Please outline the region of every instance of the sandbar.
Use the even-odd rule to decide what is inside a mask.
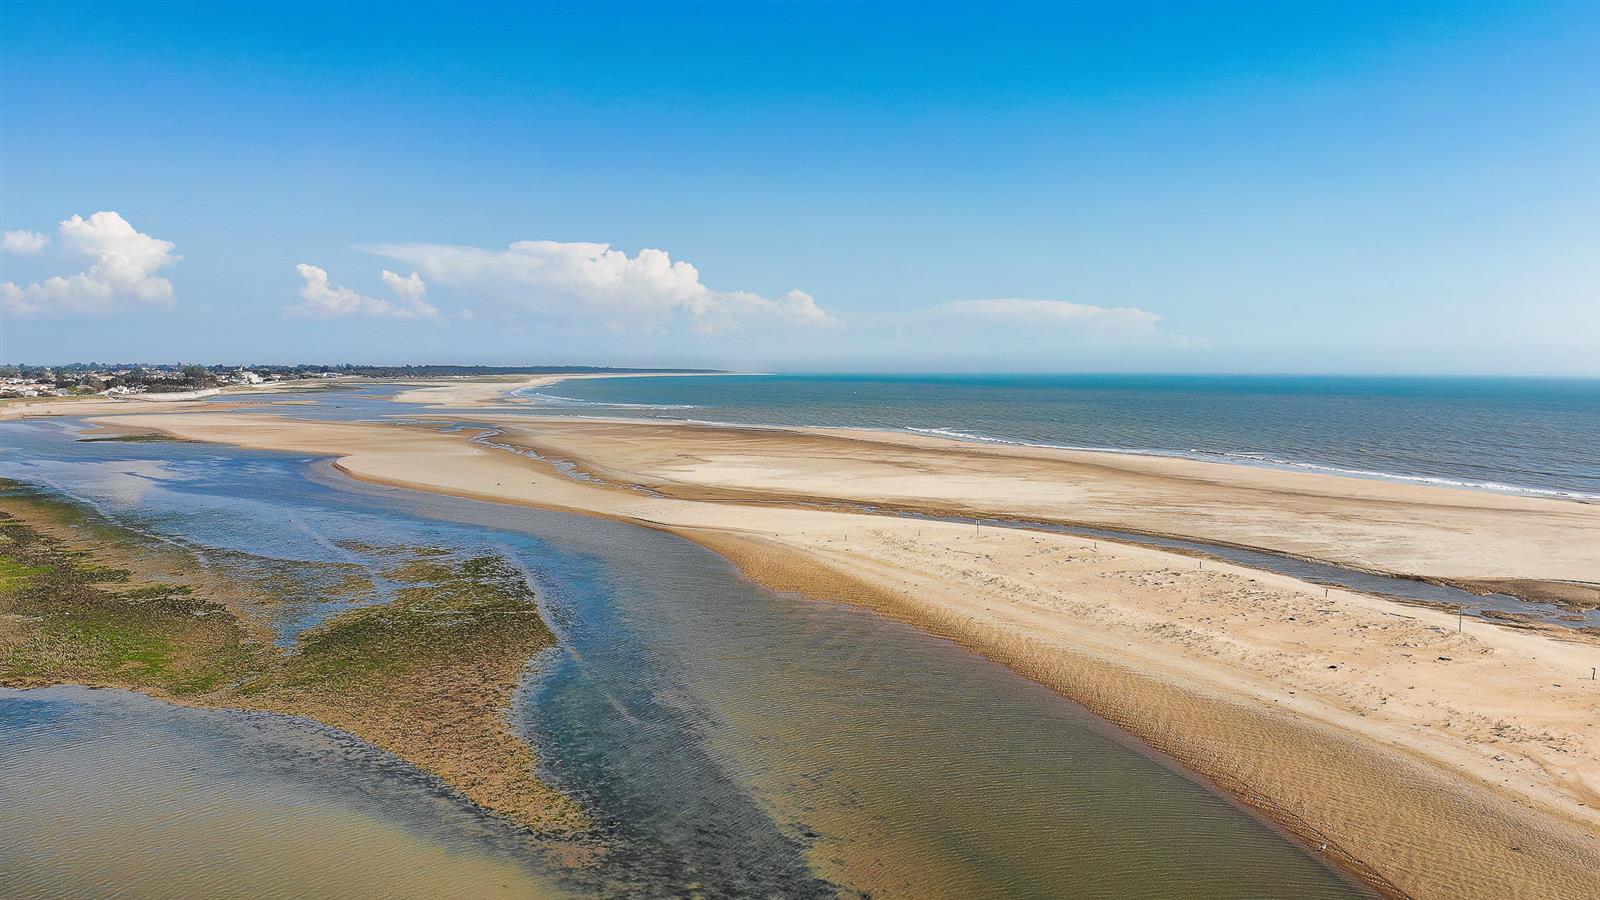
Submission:
[[[1284,824],[1318,851],[1386,893],[1424,897],[1590,897],[1600,858],[1600,686],[1589,678],[1600,652],[1593,636],[1459,621],[1449,613],[1150,548],[1024,529],[989,529],[808,505],[834,499],[890,499],[897,505],[1105,523],[1276,548],[1398,573],[1452,579],[1486,577],[1593,582],[1600,511],[1589,504],[1168,460],[1109,460],[1020,448],[953,448],[933,439],[746,429],[502,417],[489,446],[464,433],[397,424],[349,424],[240,413],[159,414],[100,418],[99,424],[243,446],[331,456],[352,478],[460,496],[584,512],[674,531],[725,554],[751,578],[775,588],[864,604],[951,638],[1081,702]],[[594,477],[577,480],[551,464],[556,456]]]

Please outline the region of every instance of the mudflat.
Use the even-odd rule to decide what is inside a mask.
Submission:
[[[586,824],[578,804],[536,778],[536,751],[514,732],[505,716],[530,659],[555,643],[520,572],[496,555],[463,558],[429,547],[395,549],[384,577],[399,586],[391,603],[343,611],[299,635],[291,653],[275,647],[249,588],[196,564],[183,550],[148,546],[106,522],[58,522],[65,510],[44,500],[9,494],[0,497],[0,686],[24,688],[66,683],[127,688],[190,706],[257,710],[315,719],[361,738],[438,777],[478,805],[539,833],[568,835]]]

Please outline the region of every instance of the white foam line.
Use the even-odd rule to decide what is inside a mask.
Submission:
[[[1047,449],[1056,449],[1176,458],[1189,458],[1207,461],[1219,458],[1243,464],[1256,464],[1274,467],[1316,471],[1348,476],[1480,490],[1501,493],[1543,496],[1580,500],[1600,500],[1600,494],[1506,484],[1499,482],[1456,479],[1438,476],[1412,475],[1285,460],[1262,454],[1192,449],[1186,453],[1122,448],[1063,445],[1007,439],[940,428],[917,428],[908,426],[905,430],[916,433],[967,441]]]
[[[905,430],[916,433],[969,441],[1024,447],[1151,456],[1181,456],[1175,453],[1164,453],[1160,451],[1110,447],[1055,444],[994,437],[939,428],[919,428],[907,426]]]
[[[1256,453],[1191,449],[1187,452],[1046,443],[1003,438],[951,429],[904,426],[903,431],[962,441],[1034,448],[1212,461],[1223,460],[1226,464],[1262,466],[1324,472],[1344,476],[1452,487],[1506,494],[1538,496],[1587,501],[1600,501],[1600,494],[1432,476],[1415,475],[1358,469],[1286,460]],[[831,427],[843,430],[880,431],[885,429],[871,426],[804,426],[789,424],[767,424],[741,423],[670,416],[654,416],[662,419],[706,426],[767,430],[813,427]],[[576,404],[613,409],[696,409],[703,407],[689,405],[605,404],[573,400]],[[587,416],[573,413],[573,418],[607,418],[603,416]]]

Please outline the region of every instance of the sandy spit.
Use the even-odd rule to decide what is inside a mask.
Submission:
[[[431,407],[456,409],[480,407],[511,406],[507,395],[518,390],[546,387],[565,381],[603,378],[607,379],[626,378],[696,377],[741,374],[729,372],[630,372],[620,373],[603,372],[597,373],[559,374],[538,376],[512,375],[425,381],[424,386],[398,393],[394,399],[400,402],[426,405]]]
[[[339,468],[359,479],[462,496],[585,512],[671,530],[725,553],[753,579],[777,588],[863,603],[950,637],[1099,712],[1289,826],[1313,847],[1388,892],[1421,897],[1588,897],[1600,865],[1600,684],[1586,680],[1600,653],[1593,639],[1472,623],[1458,635],[1454,616],[1243,568],[1132,546],[1022,530],[984,529],[798,506],[661,496],[565,478],[544,461],[469,442],[471,435],[397,426],[294,421],[274,416],[209,413],[121,416],[98,421],[187,438],[337,457]],[[1362,558],[1398,572],[1417,561],[1475,564],[1462,570],[1541,578],[1587,572],[1581,552],[1562,551],[1593,527],[1587,506],[1451,491],[1373,502],[1368,492],[1405,487],[1297,474],[1286,490],[1299,511],[1345,522]],[[739,460],[680,436],[628,434],[643,451],[681,458],[717,456],[723,482],[778,481],[797,497],[863,490],[847,455],[805,476],[751,462],[737,478],[728,469]],[[1137,482],[1161,491],[1152,508],[1185,502],[1245,539],[1262,507],[1228,508],[1244,488],[1203,478],[1165,482],[1145,474]],[[1519,516],[1547,530],[1552,545],[1533,545],[1527,560],[1506,553],[1477,564],[1493,542],[1524,527]],[[941,504],[949,476],[939,450],[892,449],[926,471],[924,500]],[[568,458],[604,475],[637,475],[600,450],[586,457],[577,429],[559,436]],[[1431,525],[1407,504],[1421,504],[1430,515],[1453,509],[1498,529],[1452,542],[1452,520]],[[497,439],[553,453],[546,424],[509,424]],[[1138,485],[1107,490],[1088,483],[1080,511],[1094,511],[1108,495],[1136,502]],[[1287,512],[1261,526],[1257,546],[1288,535],[1297,517]],[[1014,477],[1001,472],[986,502],[992,507],[1017,491]],[[986,460],[966,465],[964,490],[983,491]],[[696,482],[727,489],[702,471]]]
[[[1568,597],[1600,594],[1600,504],[1152,456],[978,444],[906,433],[835,429],[722,427],[683,423],[541,417],[535,425],[509,427],[514,438],[548,455],[576,460],[610,482],[645,485],[659,492],[688,499],[808,501],[818,499],[1079,524],[1261,548],[1368,570],[1462,582],[1494,579],[1560,582]]]

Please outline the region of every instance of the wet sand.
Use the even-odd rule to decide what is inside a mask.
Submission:
[[[691,485],[706,499],[684,499],[572,480],[543,461],[416,427],[328,423],[226,413],[116,417],[105,424],[248,446],[336,456],[343,471],[363,480],[597,514],[679,532],[724,553],[764,584],[873,606],[948,636],[1058,690],[1132,731],[1287,824],[1338,861],[1391,891],[1419,896],[1585,896],[1600,865],[1600,688],[1586,678],[1600,653],[1593,639],[1471,623],[1458,635],[1454,616],[1234,566],[1074,536],[908,520],[791,505],[796,498],[856,496],[880,490],[882,478],[899,479],[899,495],[949,509],[956,488],[983,499],[982,510],[1037,516],[1037,510],[1006,505],[1030,480],[1006,466],[1040,466],[1032,457],[963,448],[962,479],[951,473],[950,451],[909,440],[893,443],[898,470],[827,443],[845,438],[764,431],[765,447],[737,449],[695,427],[520,421],[494,440],[560,454],[616,482],[683,490],[614,448],[632,446],[645,458],[700,461]],[[1443,577],[1592,578],[1584,542],[1597,520],[1587,505],[1260,470],[1161,477],[1151,466],[1185,460],[1063,461],[1105,474],[1102,484],[1066,484],[1085,493],[1077,510],[1136,509],[1140,488],[1153,492],[1148,514],[1216,524],[1225,539],[1262,546],[1293,539],[1316,546],[1354,545],[1350,561],[1396,572]],[[751,484],[783,486],[759,504],[708,499],[716,492],[752,492]],[[806,466],[764,464],[789,439]],[[1521,555],[1494,548],[1525,533]],[[1324,520],[1341,522],[1341,540],[1320,533]],[[917,483],[898,469],[922,470]],[[999,470],[991,490],[982,476]]]

